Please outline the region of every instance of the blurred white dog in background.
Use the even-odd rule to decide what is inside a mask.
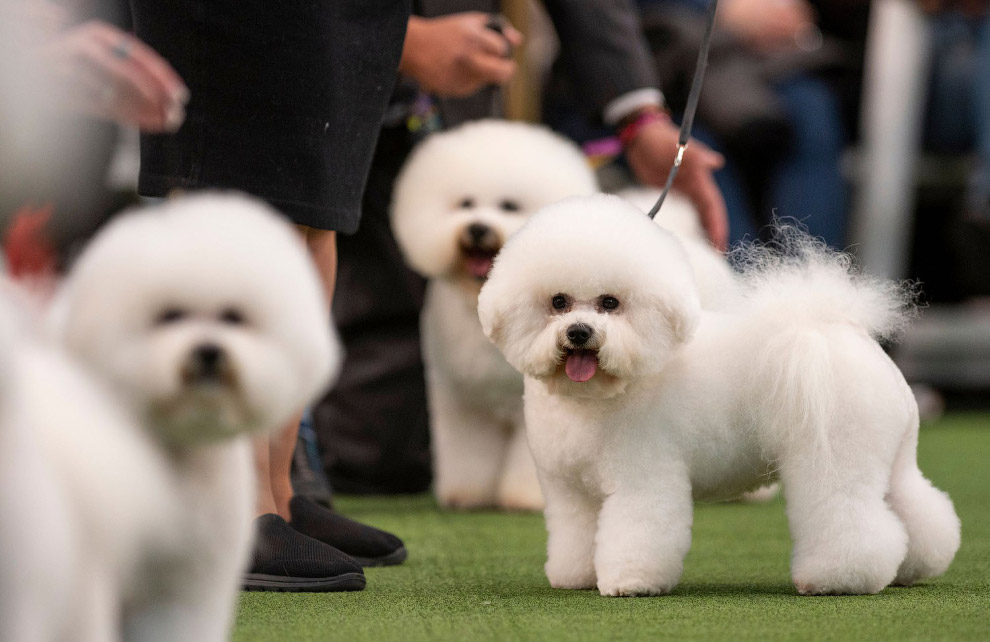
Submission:
[[[325,388],[339,361],[323,290],[303,244],[291,226],[263,204],[235,195],[200,195],[121,215],[98,234],[78,259],[52,307],[52,326],[59,342],[105,385],[139,424],[129,432],[108,425],[96,412],[77,420],[44,418],[59,435],[44,453],[70,501],[63,511],[71,522],[63,530],[71,555],[64,568],[80,568],[71,587],[70,640],[114,640],[122,630],[125,640],[226,640],[252,537],[255,485],[249,437],[277,428]],[[62,383],[32,392],[56,413],[67,388]],[[45,606],[56,611],[62,603],[50,598]]]
[[[687,196],[671,190],[654,219],[656,224],[674,234],[681,243],[687,255],[697,283],[703,308],[710,310],[728,309],[734,305],[739,292],[736,276],[725,255],[718,251],[710,244],[701,224],[697,210]],[[616,194],[634,205],[645,213],[650,211],[660,195],[660,190],[652,187],[637,186],[624,189]]]
[[[494,120],[471,123],[430,137],[414,151],[396,182],[392,211],[392,227],[408,265],[429,280],[421,322],[430,411],[436,497],[442,506],[461,508],[496,506],[508,509],[537,510],[544,504],[526,443],[522,412],[522,378],[486,339],[477,318],[477,296],[495,256],[507,239],[539,208],[569,196],[591,194],[597,191],[596,179],[576,145],[542,127],[522,123]]]
[[[582,589],[597,587],[604,596],[668,593],[678,582],[690,544],[693,499],[726,499],[778,478],[782,481],[793,542],[792,578],[800,594],[876,593],[892,582],[905,585],[945,572],[960,544],[960,525],[950,499],[923,477],[916,464],[918,409],[904,378],[874,339],[890,336],[906,322],[910,306],[901,287],[853,274],[847,256],[821,249],[799,235],[791,237],[792,256],[752,250],[738,305],[725,312],[704,311],[681,243],[625,201],[604,195],[567,200],[537,213],[504,247],[478,300],[482,328],[514,367],[525,374],[526,426],[545,497],[549,539],[546,571],[552,587]]]

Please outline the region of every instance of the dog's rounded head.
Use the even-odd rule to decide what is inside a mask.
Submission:
[[[330,326],[328,307],[317,273],[297,232],[270,208],[254,200],[231,194],[203,194],[121,215],[98,234],[78,259],[53,309],[53,328],[68,349],[112,383],[167,442],[180,444],[221,439],[238,433],[273,429],[288,419],[325,388],[339,361],[339,351]]]
[[[395,235],[408,264],[423,276],[464,278],[479,284],[486,278],[495,256],[505,242],[533,212],[546,205],[570,196],[591,194],[597,191],[596,180],[578,146],[542,127],[518,122],[489,120],[469,123],[449,131],[432,135],[413,151],[396,182],[392,207],[392,224]]]
[[[616,196],[599,195],[562,201],[537,213],[504,247],[479,297],[479,314],[484,331],[519,372],[545,381],[560,393],[584,396],[609,396],[623,390],[630,380],[659,372],[675,350],[690,339],[700,316],[700,303],[690,266],[679,242],[632,205]]]

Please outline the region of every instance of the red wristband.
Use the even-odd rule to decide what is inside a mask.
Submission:
[[[670,117],[666,112],[660,111],[647,111],[642,113],[622,128],[619,133],[619,139],[624,147],[628,147],[636,137],[644,126],[655,122],[670,121]]]

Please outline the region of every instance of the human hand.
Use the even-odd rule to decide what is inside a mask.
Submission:
[[[723,0],[718,17],[720,24],[728,30],[735,33],[755,49],[764,53],[771,53],[795,48],[804,32],[815,27],[815,20],[813,8],[806,0]]]
[[[43,53],[63,91],[69,107],[88,115],[120,123],[137,125],[143,131],[155,133],[178,130],[185,118],[184,107],[189,97],[188,89],[173,68],[152,49],[129,34],[107,23],[90,21],[61,32],[43,47]]]
[[[691,138],[673,185],[690,199],[698,210],[700,221],[712,245],[720,251],[725,251],[728,240],[728,218],[725,203],[712,173],[724,164],[724,157],[698,141]],[[626,156],[630,166],[641,183],[663,188],[677,153],[679,128],[669,120],[658,120],[642,126],[626,147]]]
[[[425,91],[448,97],[466,97],[487,85],[507,83],[516,71],[516,64],[509,58],[512,48],[522,45],[523,35],[503,20],[501,34],[487,27],[492,15],[479,12],[465,12],[437,18],[410,17],[399,67],[400,72],[415,79]]]

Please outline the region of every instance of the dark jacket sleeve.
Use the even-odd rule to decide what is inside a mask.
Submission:
[[[582,100],[599,112],[612,100],[630,91],[638,89],[658,86],[648,47],[642,32],[637,9],[631,0],[544,0],[544,4],[554,23],[561,45],[561,58]]]

